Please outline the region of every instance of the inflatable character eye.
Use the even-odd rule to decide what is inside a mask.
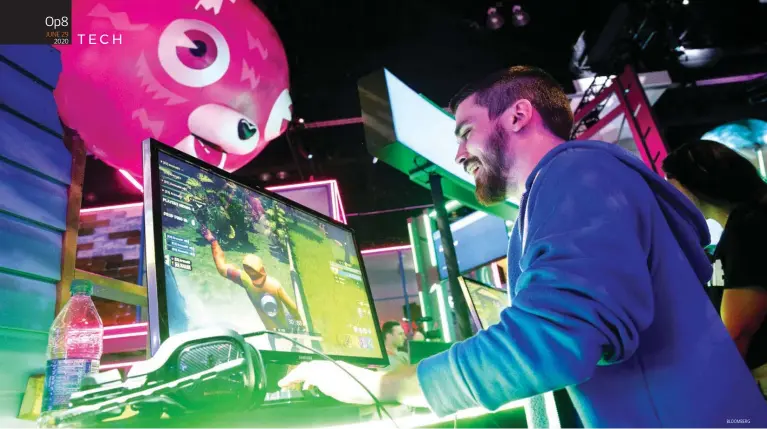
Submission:
[[[198,20],[179,19],[170,23],[164,30],[159,40],[158,53],[160,63],[169,76],[180,84],[190,87],[200,88],[213,84],[223,77],[230,65],[230,52],[226,41],[222,34],[212,25]]]

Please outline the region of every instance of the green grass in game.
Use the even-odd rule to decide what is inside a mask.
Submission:
[[[338,355],[359,355],[373,357],[381,357],[377,347],[371,350],[359,349],[353,326],[370,329],[369,337],[374,337],[375,322],[369,314],[360,318],[357,311],[360,302],[367,302],[367,296],[362,282],[348,279],[342,284],[338,284],[330,264],[335,261],[343,263],[346,258],[344,248],[331,239],[326,238],[323,232],[311,224],[298,220],[290,223],[289,235],[296,272],[300,275],[305,298],[304,307],[312,322],[312,330],[323,336],[322,348],[326,353]],[[188,216],[189,222],[180,227],[164,229],[165,233],[188,240],[196,252],[194,257],[172,252],[168,254],[192,261],[193,271],[173,269],[180,292],[186,297],[193,296],[204,305],[206,313],[219,318],[230,318],[226,322],[241,326],[241,318],[236,319],[241,312],[234,308],[250,310],[245,306],[250,304],[240,286],[219,275],[212,257],[211,247],[201,236],[198,230],[199,226],[191,222],[192,216]],[[252,253],[261,257],[269,275],[279,281],[288,295],[297,302],[291,280],[290,268],[287,256],[271,251],[269,238],[263,234],[264,229],[261,224],[257,224],[254,231],[249,232],[247,243],[222,245],[227,263],[239,268],[245,255]],[[359,262],[355,254],[351,254],[348,262],[355,268],[359,269]],[[353,336],[352,349],[344,345],[347,334]]]
[[[332,240],[326,238],[322,232],[306,223],[298,221],[290,231],[290,238],[293,244],[293,256],[297,271],[301,276],[304,293],[310,311],[313,331],[323,334],[323,348],[326,353],[340,355],[352,354],[378,357],[379,353],[376,349],[370,350],[357,349],[356,338],[352,349],[344,348],[344,335],[354,335],[353,326],[370,329],[375,332],[374,321],[369,317],[359,318],[357,311],[360,301],[367,302],[367,296],[362,283],[349,279],[343,284],[337,284],[331,268],[331,261],[345,261],[345,250]],[[353,266],[359,269],[359,262],[353,254],[349,262]]]

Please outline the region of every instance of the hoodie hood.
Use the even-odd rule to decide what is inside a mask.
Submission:
[[[652,190],[663,215],[686,257],[693,267],[702,284],[709,282],[712,271],[712,267],[710,261],[702,250],[706,246],[710,244],[711,239],[707,223],[701,213],[689,199],[661,176],[653,171],[637,157],[630,152],[617,145],[598,141],[570,141],[557,146],[545,155],[531,173],[526,183],[526,189],[531,189],[532,183],[538,172],[560,153],[570,149],[585,149],[599,151],[610,154],[632,169],[641,176]]]

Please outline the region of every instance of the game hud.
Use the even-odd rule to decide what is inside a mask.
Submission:
[[[308,212],[296,209],[266,195],[256,192],[166,154],[159,152],[159,167],[165,283],[169,335],[212,326],[231,328],[242,334],[266,330],[280,333],[329,355],[374,358],[383,357],[376,333],[376,326],[352,235],[347,231]],[[259,350],[306,353],[288,341],[274,336],[264,335],[248,339]]]
[[[487,286],[464,277],[463,280],[470,298],[470,302],[481,325],[480,329],[486,329],[491,326],[500,322],[502,310],[509,306],[509,298],[505,291]]]

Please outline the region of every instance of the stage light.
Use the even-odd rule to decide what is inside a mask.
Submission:
[[[682,3],[682,4],[686,6],[689,5],[689,0],[683,0]]]
[[[308,161],[309,160],[312,160],[313,158],[313,154],[309,153],[307,156]]]
[[[287,178],[288,174],[288,173],[284,171],[281,171],[277,173],[277,175],[278,179],[283,180]]]
[[[377,157],[373,157],[372,163],[375,164],[378,162],[378,158]]]
[[[81,209],[80,214],[84,214],[97,212],[114,210],[131,208],[138,207],[143,207],[143,202],[138,202],[136,203],[130,203],[122,204],[107,206]]]
[[[119,173],[134,187],[143,194],[143,186],[127,171],[122,169],[118,169]]]
[[[513,17],[512,24],[516,27],[523,27],[527,25],[530,21],[530,17],[527,13],[523,11],[521,6],[515,5],[512,9],[513,13]]]
[[[505,21],[503,17],[497,10],[495,7],[490,7],[487,12],[486,25],[489,29],[493,30],[497,30],[504,26]]]
[[[387,253],[391,253],[407,251],[412,251],[412,247],[408,244],[409,245],[402,245],[382,247],[366,249],[361,250],[361,254],[365,255]]]

